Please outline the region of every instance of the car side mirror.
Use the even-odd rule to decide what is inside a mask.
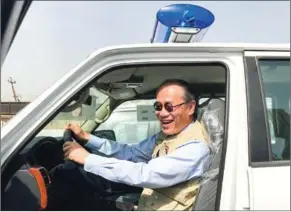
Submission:
[[[97,131],[94,131],[92,134],[100,138],[105,138],[111,140],[116,141],[116,139],[115,132],[112,130],[101,130]]]

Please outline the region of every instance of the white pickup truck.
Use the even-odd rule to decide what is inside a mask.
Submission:
[[[63,161],[61,145],[62,128],[69,122],[76,122],[89,132],[115,140],[134,143],[159,131],[159,126],[153,115],[151,106],[158,85],[167,78],[185,79],[190,85],[197,102],[196,118],[205,122],[213,143],[217,150],[212,156],[212,162],[204,176],[193,210],[290,210],[290,44],[225,44],[189,43],[187,44],[145,44],[110,47],[96,51],[20,112],[1,129],[1,158],[2,210],[30,210],[45,209],[50,185],[47,173],[51,168]],[[116,197],[108,197],[104,199],[104,209],[114,210],[125,205],[138,203],[139,194],[125,192]],[[55,135],[52,131],[60,131]]]

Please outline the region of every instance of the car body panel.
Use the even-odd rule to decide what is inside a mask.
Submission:
[[[251,210],[285,210],[290,208],[290,163],[289,166],[265,167],[251,168],[249,171],[250,178],[251,198],[250,197],[251,203]]]

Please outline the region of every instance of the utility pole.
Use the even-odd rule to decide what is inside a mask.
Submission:
[[[15,102],[20,102],[20,101],[17,95],[16,94],[15,87],[14,89],[14,84],[16,84],[16,81],[13,80],[11,76],[8,80],[8,81],[11,85],[13,93],[13,95]]]

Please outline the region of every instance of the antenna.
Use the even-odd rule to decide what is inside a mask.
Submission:
[[[15,87],[14,89],[14,84],[16,84],[16,81],[13,80],[11,76],[8,80],[9,83],[11,84],[13,95],[15,102],[20,102],[20,101],[17,95],[16,94]]]

